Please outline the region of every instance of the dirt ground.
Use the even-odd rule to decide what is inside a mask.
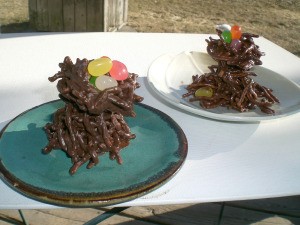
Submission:
[[[141,0],[129,0],[129,11],[128,15],[129,25],[139,32],[172,32],[195,33],[215,33],[214,26],[223,23],[240,25],[244,31],[261,35],[300,57],[300,0],[257,0],[253,1],[231,0],[218,0],[214,1],[208,0],[167,0],[154,0],[145,2]]]
[[[258,34],[272,41],[296,55],[300,56],[300,0],[255,0],[251,1],[233,0],[184,0],[151,0],[147,1],[141,0],[129,0],[128,19],[128,25],[138,32],[168,32],[191,33],[215,33],[214,28],[215,25],[225,23],[233,25],[237,24],[241,26],[243,31]],[[2,32],[21,32],[28,29],[28,1],[22,0],[0,0],[0,23],[2,26]],[[12,24],[14,26],[6,26]]]

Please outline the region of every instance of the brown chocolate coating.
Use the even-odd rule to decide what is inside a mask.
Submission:
[[[239,50],[232,48],[229,43],[226,43],[221,36],[221,31],[217,30],[217,34],[219,35],[220,39],[214,39],[210,37],[209,40],[206,40],[207,44],[207,51],[210,56],[219,63],[226,64],[229,66],[233,66],[245,70],[249,70],[255,65],[262,65],[262,61],[259,58],[265,54],[259,50],[259,46],[255,45],[253,38],[257,38],[260,36],[256,35],[247,33],[243,33],[240,39],[241,43],[241,46]]]
[[[217,31],[221,39],[212,39],[206,40],[208,44],[207,49],[208,54],[215,60],[218,62],[218,65],[209,66],[210,72],[200,76],[196,75],[192,77],[192,83],[186,87],[187,91],[183,96],[183,98],[190,97],[188,101],[199,101],[200,106],[207,109],[215,108],[221,106],[237,110],[243,112],[259,107],[262,112],[269,114],[275,114],[274,110],[270,108],[274,103],[279,103],[279,100],[272,94],[272,90],[259,84],[252,79],[251,76],[258,76],[250,70],[253,66],[262,64],[260,57],[264,54],[260,51],[258,46],[254,44],[253,37],[259,37],[256,35],[245,33],[240,39],[242,44],[239,51],[233,48],[221,38],[221,32]],[[195,96],[195,92],[202,87],[209,87],[213,90],[213,94],[211,97]]]
[[[49,142],[47,146],[43,149],[43,153],[48,153],[55,149],[60,149],[66,152],[71,159],[73,165],[70,169],[70,173],[74,174],[81,165],[89,161],[87,168],[91,168],[95,165],[99,163],[98,157],[108,151],[111,159],[116,159],[119,164],[123,162],[118,151],[130,144],[128,142],[136,136],[131,132],[123,116],[135,116],[133,109],[134,102],[139,102],[144,99],[133,92],[139,85],[136,80],[137,74],[130,73],[128,78],[123,81],[118,81],[118,86],[101,91],[97,90],[93,85],[89,83],[89,75],[87,71],[87,67],[89,62],[86,58],[82,60],[78,59],[74,65],[69,56],[65,58],[64,62],[59,64],[61,71],[48,79],[52,82],[58,79],[57,88],[60,94],[60,98],[66,103],[64,108],[59,109],[54,115],[53,123],[48,123],[45,127]]]

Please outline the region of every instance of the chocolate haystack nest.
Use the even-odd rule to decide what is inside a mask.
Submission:
[[[134,102],[140,102],[144,99],[133,92],[139,85],[136,80],[138,76],[133,73],[129,73],[129,77],[123,81],[118,81],[118,86],[101,91],[97,90],[89,81],[89,75],[87,71],[87,67],[89,62],[86,58],[82,60],[78,59],[74,65],[69,56],[64,58],[64,62],[59,64],[61,71],[48,79],[52,82],[59,79],[57,86],[60,98],[65,102],[65,107],[57,110],[54,116],[53,123],[46,124],[45,129],[48,137],[49,143],[43,150],[44,153],[48,153],[55,149],[62,149],[71,159],[73,165],[70,169],[70,174],[74,174],[80,166],[88,162],[87,168],[91,168],[99,162],[98,156],[108,152],[111,160],[116,159],[120,165],[122,161],[119,153],[122,148],[126,147],[131,139],[135,138],[135,134],[132,134],[123,116],[135,116],[133,109]]]
[[[183,95],[184,98],[189,97],[189,101],[199,101],[200,106],[206,109],[215,108],[221,106],[236,110],[242,112],[248,111],[259,107],[262,112],[269,114],[275,114],[274,110],[270,107],[275,103],[279,103],[279,101],[272,93],[271,89],[260,85],[251,78],[251,76],[257,76],[254,72],[249,70],[254,66],[262,64],[260,57],[264,55],[259,49],[259,47],[254,43],[253,38],[257,38],[259,36],[244,32],[238,42],[239,45],[237,49],[234,45],[225,42],[221,35],[221,31],[217,30],[220,39],[214,39],[210,37],[206,42],[208,43],[207,50],[208,53],[219,65],[213,65],[209,67],[210,72],[202,75],[201,76],[197,75],[192,76],[192,83],[186,87],[188,92]],[[206,90],[206,92],[210,92],[210,95],[200,95],[194,94],[201,88]]]

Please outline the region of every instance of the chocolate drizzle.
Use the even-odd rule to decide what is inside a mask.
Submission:
[[[132,134],[129,127],[123,117],[128,116],[134,117],[135,113],[133,109],[134,102],[140,102],[144,99],[133,92],[139,85],[136,80],[138,76],[132,72],[125,81],[118,81],[118,86],[101,91],[98,91],[93,85],[89,83],[89,75],[87,71],[87,67],[89,62],[86,58],[82,60],[78,59],[74,65],[70,57],[65,57],[64,62],[59,64],[61,70],[53,76],[49,77],[49,81],[53,82],[58,79],[57,87],[61,99],[66,103],[64,108],[59,109],[54,115],[53,123],[46,124],[45,129],[49,142],[47,146],[43,149],[43,153],[48,153],[55,149],[62,149],[71,159],[73,165],[70,169],[70,174],[74,174],[80,166],[88,162],[87,168],[91,168],[95,165],[99,163],[99,156],[107,152],[109,153],[110,159],[115,160],[121,165],[122,161],[119,153],[121,149],[129,145],[129,141],[135,138],[135,134]]]
[[[250,76],[258,76],[254,72],[249,70],[254,67],[253,66],[262,64],[260,57],[264,55],[259,49],[259,47],[254,43],[253,38],[257,38],[258,35],[243,33],[240,39],[241,43],[240,49],[234,48],[228,43],[224,41],[221,35],[221,31],[217,30],[218,35],[221,39],[214,39],[210,37],[206,42],[208,43],[207,50],[208,54],[219,64],[208,67],[211,71],[200,76],[196,75],[192,76],[192,83],[186,87],[187,91],[183,96],[183,98],[190,97],[188,101],[199,101],[200,106],[207,109],[215,108],[221,106],[233,109],[242,112],[248,111],[259,107],[262,112],[269,114],[273,114],[276,112],[270,107],[275,103],[279,103],[279,101],[272,93],[272,89],[262,86],[253,80]],[[201,87],[210,87],[214,93],[211,97],[199,96],[195,96],[195,92]]]

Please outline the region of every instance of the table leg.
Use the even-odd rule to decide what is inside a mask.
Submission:
[[[28,225],[28,224],[22,211],[23,210],[18,210],[19,213],[21,218],[24,225]]]
[[[90,220],[83,224],[86,225],[95,225],[109,218],[114,215],[119,213],[128,208],[130,207],[116,207],[114,208],[113,208],[108,211],[107,211],[100,215]]]
[[[223,213],[225,204],[226,203],[222,202],[220,211],[217,223],[217,225],[221,225],[221,221],[223,216]]]

